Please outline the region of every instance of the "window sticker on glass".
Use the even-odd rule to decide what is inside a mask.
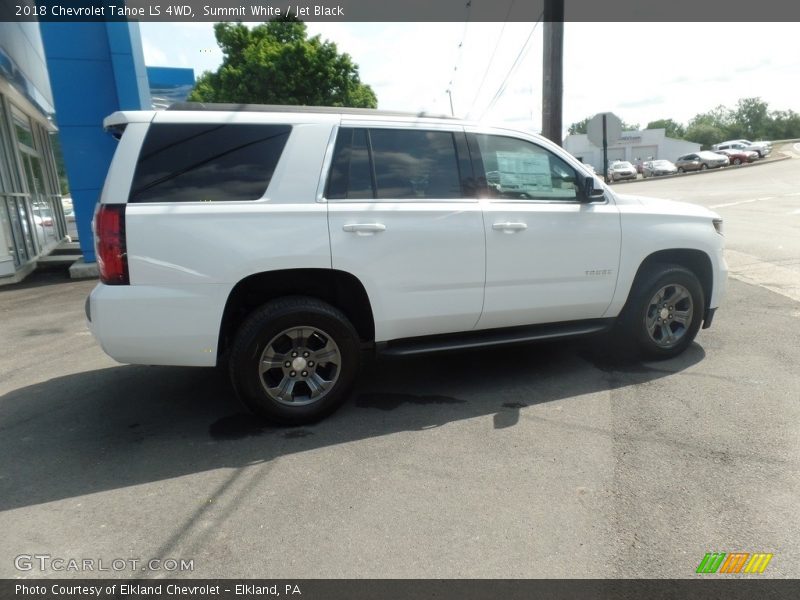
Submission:
[[[520,192],[530,194],[546,192],[551,193],[553,189],[549,157],[543,154],[521,153],[500,151],[496,153],[497,159],[499,184],[504,190]]]

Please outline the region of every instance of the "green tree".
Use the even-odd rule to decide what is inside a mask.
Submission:
[[[786,111],[771,111],[766,135],[766,139],[794,139],[800,137],[800,115],[791,110]]]
[[[308,37],[306,26],[303,22],[293,18],[282,18],[259,25],[251,29],[240,23],[218,23],[214,25],[216,39],[223,52],[223,63],[216,72],[205,72],[199,77],[193,90],[188,97],[189,101],[362,107],[377,108],[377,98],[371,87],[360,81],[358,67],[347,53],[339,54],[336,45],[329,41],[322,41],[320,36]]]
[[[703,149],[709,149],[712,145],[725,140],[726,136],[725,130],[719,127],[709,123],[700,121],[702,122],[692,123],[687,127],[684,139],[701,144]]]
[[[568,129],[568,134],[570,135],[583,134],[587,133],[587,125],[591,117],[587,117],[580,121],[571,124]]]
[[[677,138],[680,139],[684,137],[685,133],[685,127],[679,123],[670,118],[666,119],[661,119],[649,122],[646,127],[646,129],[666,129],[665,133],[667,137]]]
[[[768,108],[768,104],[757,97],[739,99],[737,103],[736,107],[731,113],[733,129],[733,137],[738,138],[756,139],[763,138],[768,136],[769,123],[770,119]]]

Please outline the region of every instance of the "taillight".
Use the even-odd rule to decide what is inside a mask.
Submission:
[[[101,282],[112,285],[128,285],[129,281],[125,229],[125,204],[104,204],[99,207],[95,219],[96,253]]]

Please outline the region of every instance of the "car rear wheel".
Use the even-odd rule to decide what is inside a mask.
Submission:
[[[286,297],[269,302],[252,313],[239,329],[231,349],[229,367],[232,384],[238,396],[251,411],[280,424],[297,425],[315,422],[336,410],[346,399],[358,372],[360,355],[358,336],[346,316],[333,306],[313,298],[303,297]]]
[[[660,264],[654,265],[635,282],[635,286],[617,322],[617,329],[623,337],[623,348],[650,359],[666,359],[679,355],[690,345],[699,330],[704,315],[705,299],[702,287],[694,273],[678,265]]]

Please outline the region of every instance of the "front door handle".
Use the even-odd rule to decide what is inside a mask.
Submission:
[[[523,230],[527,229],[527,224],[520,222],[501,222],[497,223],[493,223],[492,229],[502,231],[508,233],[512,233]]]
[[[361,224],[347,224],[342,227],[345,232],[352,232],[358,235],[363,236],[373,235],[385,231],[386,227],[383,223],[365,223]]]

